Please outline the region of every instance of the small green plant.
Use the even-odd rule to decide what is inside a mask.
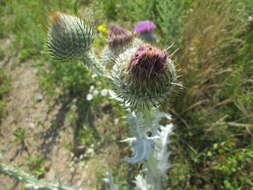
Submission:
[[[17,140],[22,146],[26,146],[25,141],[25,139],[27,134],[27,130],[24,128],[17,128],[14,132],[13,134],[16,138],[16,142]]]
[[[29,172],[36,177],[40,179],[41,178],[43,177],[47,169],[45,165],[45,163],[48,161],[46,160],[40,155],[30,155],[29,157],[28,155],[27,161],[28,159],[28,164]]]

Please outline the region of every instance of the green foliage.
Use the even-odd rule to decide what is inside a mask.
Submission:
[[[65,1],[56,0],[58,1],[42,0],[35,1],[23,0],[15,0],[13,1],[7,1],[3,6],[3,13],[7,18],[8,22],[4,22],[5,28],[4,32],[9,35],[12,34],[14,35],[14,46],[16,50],[21,53],[20,61],[24,61],[35,56],[37,57],[40,56],[44,47],[45,37],[45,32],[47,28],[48,24],[48,17],[52,12],[62,10],[72,10],[72,14],[75,5],[73,1],[69,0]]]
[[[42,156],[38,155],[31,155],[27,157],[29,172],[30,173],[36,177],[40,178],[43,177],[47,169],[45,166],[45,162],[46,164],[47,160],[45,160]]]
[[[4,50],[0,49],[0,62],[3,58],[4,60],[5,55]]]
[[[99,49],[101,50],[105,47],[107,43],[108,27],[107,25],[100,25],[99,27],[98,25],[98,30],[99,32],[95,39],[94,40],[93,45],[95,49]]]
[[[17,142],[18,140],[21,145],[25,145],[25,141],[26,135],[27,132],[25,128],[18,128],[14,131],[13,135],[16,137]]]
[[[83,64],[75,62],[76,63],[70,62],[64,62],[64,63],[56,61],[50,61],[49,64],[49,68],[44,69],[40,69],[41,81],[40,81],[42,86],[48,93],[52,95],[56,95],[60,93],[65,94],[65,93],[69,94],[74,97],[76,96],[80,96],[85,97],[85,95],[88,91],[91,80],[91,76],[90,74],[84,66]]]
[[[1,25],[0,30],[1,28],[0,32],[0,39],[3,38],[4,38],[5,34],[5,32],[2,28],[4,28],[4,23],[0,17],[0,27]],[[1,8],[0,10],[1,12]]]
[[[241,3],[243,4],[245,4],[243,5],[247,8],[246,9],[250,14],[248,15],[252,15],[251,14],[253,10],[253,2],[250,0],[245,0]]]
[[[172,1],[174,0],[166,0],[164,1],[158,1],[157,4],[157,15],[155,18],[155,20],[159,28],[160,40],[163,45],[167,45],[173,42],[176,42],[178,47],[181,43],[181,36],[183,28],[184,19],[184,15],[188,9],[190,4],[190,0]]]
[[[117,13],[118,15],[117,8],[117,7],[119,0],[99,0],[97,1],[101,7],[102,10],[107,18],[112,20],[116,20],[117,18]]]
[[[150,20],[154,22],[158,27],[157,31],[159,35],[160,43],[163,45],[167,45],[177,41],[177,45],[180,45],[183,22],[183,17],[189,8],[191,4],[191,0],[182,0],[178,1],[172,0],[165,0],[161,1],[157,0],[135,0],[131,1],[115,0],[113,1],[103,1],[102,7],[105,15],[108,19],[112,19],[110,15],[113,15],[113,19],[117,18],[117,20],[128,21],[135,23],[139,21],[146,20]],[[113,14],[109,12],[110,16],[108,16],[107,10],[113,10]],[[105,10],[103,7],[107,7]]]
[[[251,66],[252,56],[250,52],[252,45],[251,40],[253,35],[249,31],[251,24],[246,21],[247,17],[244,5],[240,2],[232,1],[228,0],[224,1],[218,0],[212,1],[207,0],[203,1],[195,1],[192,6],[193,11],[187,14],[183,31],[182,43],[183,47],[177,59],[177,63],[181,70],[182,78],[185,89],[180,92],[173,102],[173,110],[178,118],[178,124],[181,128],[175,131],[175,145],[176,155],[172,157],[175,168],[172,169],[171,184],[173,184],[172,188],[181,189],[183,184],[186,184],[187,189],[248,189],[252,186],[252,168],[247,166],[252,165],[252,159],[250,155],[252,154],[252,124],[253,120],[252,115],[252,83],[250,74],[253,71]],[[185,168],[183,176],[179,173],[177,174],[178,167]]]
[[[10,83],[9,79],[6,75],[6,74],[3,69],[0,68],[0,120],[1,120],[4,114],[4,108],[5,106],[4,99],[3,99],[6,94],[7,94],[10,89]]]

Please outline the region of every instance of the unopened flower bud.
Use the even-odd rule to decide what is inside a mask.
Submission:
[[[120,48],[128,44],[132,41],[133,37],[133,34],[129,31],[119,26],[114,24],[115,25],[111,25],[109,29],[109,47],[113,49],[118,48]]]
[[[69,15],[57,12],[51,16],[51,25],[49,29],[48,36],[48,47],[50,52],[52,56],[59,60],[64,61],[77,60],[82,59],[84,55],[90,48],[92,41],[92,31],[91,27],[86,24],[80,19],[74,16]]]
[[[109,43],[103,50],[101,54],[102,59],[101,59],[106,66],[110,69],[115,62],[113,60],[129,48],[135,47],[140,45],[144,43],[143,41],[137,38],[134,38],[134,34],[131,32],[115,24],[110,26],[109,31],[108,41]]]

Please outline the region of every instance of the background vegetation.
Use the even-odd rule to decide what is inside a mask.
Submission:
[[[102,147],[109,146],[116,141],[121,157],[129,152],[124,145],[117,143],[129,131],[123,118],[124,112],[116,102],[108,100],[107,91],[108,86],[90,73],[81,65],[77,63],[61,63],[51,61],[45,51],[46,32],[48,21],[48,15],[55,11],[60,11],[77,15],[92,22],[96,28],[101,25],[107,28],[110,22],[116,23],[132,30],[135,23],[141,20],[152,20],[157,26],[156,34],[158,39],[157,45],[164,48],[175,42],[180,49],[174,58],[180,75],[179,81],[185,86],[175,96],[171,97],[163,104],[162,109],[172,114],[175,127],[175,133],[173,139],[171,162],[173,166],[168,172],[169,189],[210,190],[251,190],[253,186],[253,62],[253,1],[247,0],[137,0],[130,1],[120,0],[53,0],[39,0],[35,1],[27,0],[1,0],[0,5],[0,37],[2,41],[10,39],[12,44],[7,48],[2,47],[0,51],[0,61],[2,68],[0,72],[0,114],[2,118],[4,104],[1,100],[8,90],[10,85],[5,75],[11,74],[13,69],[25,64],[36,70],[40,86],[46,99],[54,100],[62,109],[69,119],[72,126],[73,139],[70,143],[67,139],[62,145],[77,158],[86,154],[88,148],[93,147],[94,151],[99,151]],[[106,188],[102,183],[103,172],[111,167],[118,183],[129,184],[139,168],[129,167],[121,163],[104,169],[104,164],[95,172],[99,181],[93,187],[99,189]],[[42,178],[47,172],[48,157],[41,155],[37,157],[30,156],[26,165],[29,171]],[[97,38],[94,43],[100,51],[106,43],[106,32],[96,31]],[[19,126],[19,130],[15,130],[14,136],[24,145],[26,126]],[[50,129],[59,128],[57,121],[52,119]],[[10,67],[5,62],[10,59],[15,59],[15,63]],[[106,120],[101,119],[108,115]],[[103,129],[103,135],[99,132]],[[4,145],[0,149],[5,150]]]

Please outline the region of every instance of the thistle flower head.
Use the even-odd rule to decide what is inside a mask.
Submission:
[[[139,47],[129,63],[128,68],[129,72],[132,74],[136,81],[137,80],[155,80],[160,74],[166,70],[166,64],[167,58],[168,56],[166,51],[162,51],[149,45],[144,45]]]
[[[151,21],[147,21],[149,20],[145,21],[141,21],[136,24],[134,31],[134,33],[140,33],[138,34],[143,33],[150,32],[156,29],[156,25]]]
[[[150,45],[142,45],[137,48],[132,48],[127,50],[119,55],[113,68],[112,76],[113,76],[116,91],[121,98],[133,108],[148,108],[151,106],[160,104],[163,99],[169,95],[174,86],[176,79],[176,74],[174,66],[172,61],[165,50],[160,50]]]
[[[50,52],[53,57],[59,60],[65,61],[74,60],[78,60],[82,58],[85,53],[89,50],[92,42],[92,31],[91,27],[86,24],[80,19],[74,16],[69,15],[57,12],[51,16],[51,23],[48,34],[48,47]]]
[[[142,22],[138,22],[135,27],[134,32],[135,33],[140,35],[140,37],[148,42],[154,42],[156,41],[156,37],[155,36],[152,32],[156,29],[156,25],[151,21],[140,21]]]
[[[109,47],[113,49],[122,47],[128,44],[132,41],[133,37],[132,33],[129,31],[117,25],[114,24],[110,26],[109,31]]]

